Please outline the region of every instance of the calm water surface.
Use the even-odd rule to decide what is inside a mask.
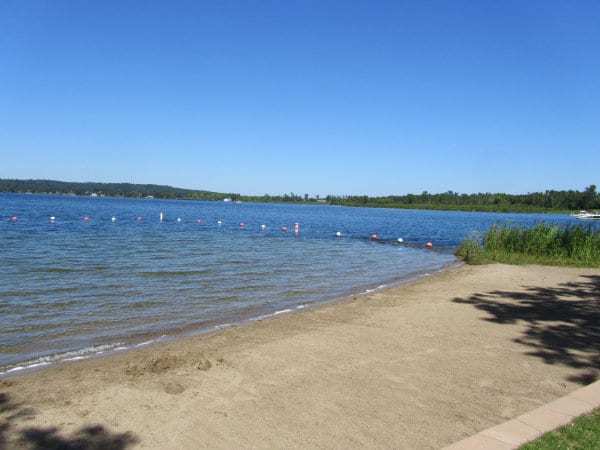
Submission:
[[[484,231],[497,221],[529,226],[541,221],[561,224],[572,220],[568,215],[530,215],[350,208],[319,205],[283,205],[219,202],[150,200],[34,195],[0,194],[0,375],[65,360],[78,359],[141,345],[186,332],[199,332],[287,312],[435,272],[457,262],[452,253],[467,235]],[[425,248],[426,241],[434,244],[433,251]],[[299,235],[294,234],[294,224],[299,223]]]

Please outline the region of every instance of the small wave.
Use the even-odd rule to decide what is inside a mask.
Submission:
[[[32,270],[32,271],[42,273],[75,273],[84,271],[86,270],[80,269],[74,269],[58,267],[50,267],[48,268],[41,268]]]
[[[166,302],[158,301],[142,301],[136,302],[126,304],[121,306],[115,303],[115,306],[120,306],[120,309],[125,310],[132,310],[145,309],[154,307],[158,307],[162,306]]]
[[[292,309],[285,309],[283,310],[275,311],[275,312],[259,316],[254,319],[253,320],[257,321],[266,319],[277,316],[283,314],[289,313],[293,311]]]
[[[18,372],[63,362],[80,360],[89,358],[93,356],[101,354],[122,344],[123,343],[114,343],[88,347],[83,349],[50,355],[42,356],[28,361],[22,362],[15,366],[9,366],[0,371],[0,375]]]
[[[388,286],[384,284],[371,289],[366,289],[365,292],[366,293],[368,294],[385,288]]]
[[[143,342],[130,345],[121,345],[113,349],[113,351],[121,351],[131,349],[138,348],[150,345],[158,342],[162,340],[166,337],[166,335],[162,335],[162,336],[148,340]]]
[[[212,270],[182,270],[180,271],[146,271],[138,272],[138,275],[145,277],[161,277],[184,276],[189,276],[206,275],[214,273]]]

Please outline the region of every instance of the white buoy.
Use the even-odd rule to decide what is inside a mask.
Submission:
[[[403,243],[403,239],[402,238],[398,238],[397,241],[399,243]]]
[[[182,219],[181,218],[177,218],[177,222],[181,222]]]
[[[219,219],[217,222],[218,225],[221,225],[222,223],[221,219],[220,221]]]
[[[266,229],[266,225],[264,224],[262,224],[261,227],[261,229],[264,229],[262,230]]]
[[[341,236],[342,234],[339,230],[337,233],[336,231],[336,236]]]
[[[112,217],[111,220],[113,222],[115,222],[116,221],[116,217]]]
[[[54,222],[56,220],[55,216],[51,216],[50,219],[50,221]]]
[[[159,216],[161,223],[163,220],[163,212],[160,212]]]

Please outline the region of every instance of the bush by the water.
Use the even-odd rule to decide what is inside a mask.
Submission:
[[[591,226],[574,225],[558,226],[541,223],[532,228],[496,224],[487,231],[482,239],[474,238],[467,239],[461,245],[455,254],[470,264],[480,264],[492,262],[499,262],[511,264],[537,264],[600,267],[600,229],[595,229]]]

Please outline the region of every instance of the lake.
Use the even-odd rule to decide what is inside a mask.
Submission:
[[[0,194],[0,375],[64,361],[79,359],[144,345],[188,333],[199,333],[289,312],[431,274],[458,263],[452,253],[462,240],[473,233],[483,233],[495,222],[532,226],[541,221],[560,225],[574,220],[567,215],[507,214],[354,208],[320,205],[295,205],[42,195]]]

